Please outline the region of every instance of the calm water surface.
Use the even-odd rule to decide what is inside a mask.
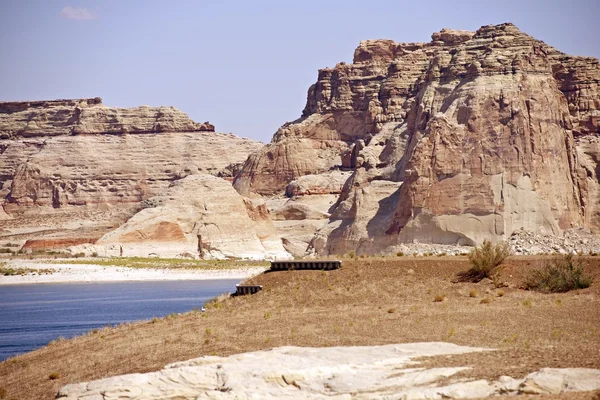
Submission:
[[[52,340],[62,336],[68,338],[108,324],[114,324],[165,316],[169,314],[189,311],[195,308],[201,308],[206,301],[222,293],[235,291],[235,286],[240,280],[219,280],[141,282],[95,283],[73,284],[40,284],[0,286],[0,361],[17,354],[24,353],[45,345]]]

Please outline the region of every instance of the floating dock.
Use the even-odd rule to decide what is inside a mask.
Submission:
[[[240,284],[236,285],[236,291],[233,296],[238,296],[255,294],[261,290],[262,290],[262,285],[238,285]]]
[[[270,270],[273,271],[298,270],[333,270],[341,268],[341,261],[337,260],[295,260],[293,261],[272,261]]]

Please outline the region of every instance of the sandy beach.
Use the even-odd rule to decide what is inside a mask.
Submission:
[[[12,268],[24,268],[32,270],[41,271],[40,273],[31,272],[25,275],[14,275],[8,276],[0,275],[0,285],[25,284],[101,282],[136,281],[158,281],[228,279],[246,279],[262,273],[266,267],[247,267],[231,269],[186,269],[180,268],[176,269],[162,268],[130,268],[118,266],[108,266],[84,264],[62,264],[45,260],[8,260],[5,266]],[[54,270],[48,274],[47,270]]]

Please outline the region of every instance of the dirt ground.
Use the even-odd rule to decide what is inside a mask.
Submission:
[[[266,273],[251,279],[249,283],[263,285],[263,290],[255,295],[231,298],[212,303],[204,313],[193,312],[178,316],[102,329],[76,338],[55,343],[33,352],[0,363],[0,398],[11,399],[52,399],[59,388],[69,383],[93,380],[114,375],[158,370],[168,363],[208,355],[227,355],[288,345],[321,347],[329,346],[376,345],[395,343],[438,341],[495,349],[489,352],[424,359],[424,366],[473,366],[471,370],[462,373],[460,377],[496,379],[503,374],[518,378],[544,367],[573,367],[600,368],[600,257],[582,257],[586,273],[595,277],[591,288],[560,294],[543,294],[520,289],[527,273],[547,261],[548,257],[510,257],[505,263],[500,280],[508,286],[499,288],[491,282],[455,283],[457,274],[469,268],[466,257],[421,257],[367,258],[344,260],[342,269],[333,271],[291,271]],[[524,396],[519,398],[552,399],[600,399],[600,393],[583,393],[558,396]]]

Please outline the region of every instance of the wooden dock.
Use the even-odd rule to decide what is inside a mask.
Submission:
[[[337,260],[294,260],[292,261],[272,261],[270,269],[272,271],[299,270],[333,270],[341,268],[341,261]]]
[[[262,290],[262,285],[238,285],[240,284],[236,285],[236,291],[233,296],[238,296],[255,294],[261,290]]]

